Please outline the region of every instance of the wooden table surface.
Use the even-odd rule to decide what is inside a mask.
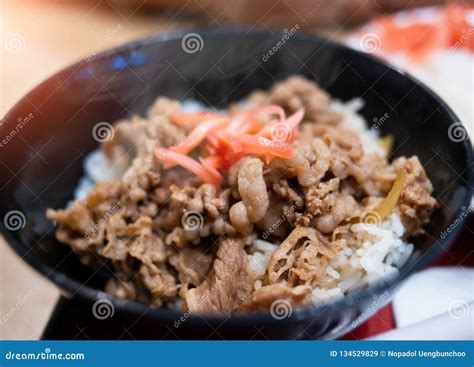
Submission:
[[[148,35],[169,32],[204,25],[204,20],[182,16],[180,9],[162,14],[156,12],[144,12],[140,5],[134,7],[118,8],[116,4],[106,0],[96,1],[80,1],[73,4],[68,1],[32,1],[0,0],[0,113],[2,117],[23,95],[40,82],[62,68],[90,54]],[[34,339],[40,336],[59,294],[56,288],[27,265],[9,248],[4,239],[0,237],[0,339]],[[340,29],[321,29],[316,31],[338,39],[345,32]]]

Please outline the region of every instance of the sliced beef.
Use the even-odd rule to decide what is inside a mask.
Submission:
[[[328,211],[324,211],[314,219],[315,226],[319,231],[325,234],[328,234],[332,232],[344,221],[357,216],[360,211],[357,203],[353,196],[342,194],[332,194],[334,203]]]
[[[139,271],[139,276],[145,286],[151,294],[151,302],[158,307],[162,305],[164,301],[174,300],[177,296],[179,287],[174,276],[169,271],[165,265],[158,266],[153,264],[141,264]]]
[[[119,211],[123,211],[124,204],[121,200],[121,184],[117,182],[115,183],[101,183],[96,185],[85,200],[75,201],[69,208],[57,210],[48,209],[46,213],[47,218],[55,222],[58,226],[56,233],[57,239],[63,243],[69,244],[74,251],[82,256],[83,262],[90,263],[93,259],[88,247],[96,248],[100,248],[103,244],[105,240],[105,229],[110,218]]]
[[[309,227],[296,227],[284,241],[279,246],[270,259],[268,270],[268,279],[270,284],[281,282],[290,282],[294,281],[292,272],[297,264],[302,251],[304,251],[308,246],[312,246],[317,254],[328,257],[332,257],[332,251],[326,244],[321,234],[316,229]]]
[[[404,188],[400,196],[398,205],[400,212],[402,221],[409,235],[415,236],[424,233],[423,227],[428,221],[436,205],[436,200],[431,196],[433,189],[432,185],[428,178],[422,165],[416,156],[407,159],[403,157],[396,159],[393,163],[393,167],[396,171],[404,168],[407,174]]]
[[[327,145],[320,139],[312,139],[311,141],[303,140],[297,143],[291,159],[277,159],[271,162],[271,167],[279,172],[281,176],[288,178],[297,177],[299,184],[303,187],[308,187],[319,183],[328,171],[331,163],[331,154]]]
[[[230,192],[228,189],[217,191],[215,187],[209,184],[203,184],[197,187],[191,186],[187,186],[183,187],[175,185],[170,185],[171,196],[167,205],[158,216],[155,221],[157,225],[169,232],[166,238],[167,243],[182,247],[188,244],[197,244],[201,238],[205,238],[212,234],[219,236],[224,235],[235,235],[236,231],[234,227],[230,224],[229,214],[230,200]]]
[[[349,175],[354,178],[356,184],[354,192],[363,195],[379,197],[380,196],[385,196],[391,188],[391,183],[383,180],[380,175],[387,166],[388,165],[386,159],[376,154],[366,154],[356,163],[349,168]]]
[[[249,312],[264,312],[264,311],[278,314],[278,307],[283,307],[282,312],[289,312],[290,310],[288,304],[291,306],[300,306],[311,301],[310,293],[311,291],[311,287],[302,285],[294,287],[284,283],[277,283],[261,287],[258,289],[238,307],[236,311],[240,313]]]
[[[289,77],[286,81],[277,84],[267,92],[258,92],[252,93],[249,97],[249,105],[261,106],[269,104],[276,104],[282,106],[289,113],[293,113],[303,108],[305,109],[305,120],[313,123],[332,124],[336,124],[341,121],[341,116],[337,113],[329,109],[330,98],[329,94],[324,91],[313,82],[299,76]]]
[[[187,309],[193,312],[206,314],[215,313],[229,313],[240,305],[248,296],[252,292],[252,287],[247,278],[246,267],[247,256],[243,248],[243,241],[235,238],[222,238],[219,243],[219,247],[212,268],[204,282],[197,287],[188,291],[185,298]]]
[[[169,262],[178,272],[178,277],[181,284],[181,288],[180,292],[187,292],[190,286],[194,287],[201,284],[205,279],[210,269],[214,259],[214,253],[213,249],[203,245],[200,246],[184,247],[171,256]]]

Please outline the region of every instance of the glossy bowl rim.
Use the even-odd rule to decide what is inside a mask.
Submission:
[[[203,315],[190,315],[185,322],[190,325],[200,324],[219,325],[225,323],[230,325],[255,324],[273,324],[305,319],[321,316],[327,311],[336,312],[346,306],[372,300],[386,291],[392,291],[404,280],[410,275],[435,259],[443,249],[450,245],[463,227],[464,223],[455,228],[442,239],[438,239],[422,257],[409,269],[402,268],[397,276],[392,279],[382,279],[370,286],[349,293],[344,297],[328,303],[318,304],[311,304],[294,308],[290,316],[280,321],[273,317],[270,312],[263,312],[243,314]],[[62,290],[91,302],[106,298],[113,304],[115,308],[123,312],[141,315],[146,313],[148,317],[169,321],[177,321],[183,316],[184,312],[163,308],[154,308],[146,304],[117,298],[109,294],[78,282],[44,264],[31,255],[19,241],[0,222],[0,229],[10,247],[26,262],[35,270],[51,281]],[[234,36],[257,37],[273,37],[284,32],[238,27],[222,28],[206,27],[146,37],[109,49],[99,52],[86,60],[82,59],[50,76],[31,90],[23,97],[8,111],[3,120],[5,121],[33,95],[40,92],[42,87],[49,84],[54,80],[72,72],[81,64],[86,65],[93,62],[99,62],[110,56],[134,47],[180,39],[191,31],[207,38],[214,38]],[[323,37],[300,33],[292,36],[293,39],[305,42],[320,42],[332,48],[345,50],[368,59],[372,62],[380,64],[417,85],[442,106],[452,123],[461,121],[452,110],[435,92],[410,74],[383,60]],[[468,182],[474,182],[473,153],[469,136],[463,143],[467,167]],[[463,211],[462,207],[469,207],[472,195],[472,190],[468,189],[462,203],[451,218],[457,218]],[[377,307],[373,312],[368,314],[363,321],[377,311]],[[387,301],[392,297],[387,297]]]

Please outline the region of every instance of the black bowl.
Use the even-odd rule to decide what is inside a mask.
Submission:
[[[461,226],[442,234],[469,205],[472,191],[468,183],[472,176],[472,152],[469,140],[456,138],[452,133],[458,118],[442,100],[415,79],[369,56],[323,39],[300,35],[286,36],[282,33],[244,30],[205,30],[194,36],[197,44],[182,42],[184,33],[141,40],[100,54],[72,66],[51,77],[28,94],[7,114],[1,126],[0,169],[0,213],[3,233],[14,250],[35,269],[53,281],[68,297],[72,295],[85,302],[84,313],[91,313],[91,303],[108,296],[117,313],[122,313],[130,326],[148,329],[147,338],[177,337],[182,338],[335,338],[350,330],[390,301],[394,290],[402,280],[434,259],[451,243]],[[45,209],[64,207],[83,173],[82,162],[85,154],[98,146],[91,133],[94,125],[101,121],[112,122],[135,113],[142,114],[158,95],[165,95],[177,99],[192,98],[213,106],[222,107],[245,96],[256,88],[267,88],[276,82],[295,74],[301,74],[317,82],[335,97],[344,101],[362,96],[366,104],[361,113],[370,122],[387,114],[388,118],[379,128],[383,134],[391,133],[395,138],[394,156],[418,156],[434,185],[434,194],[441,203],[427,229],[427,235],[415,241],[416,251],[395,279],[384,280],[371,287],[351,293],[345,298],[329,304],[296,309],[281,321],[267,313],[226,317],[203,317],[192,315],[183,316],[177,312],[165,309],[153,309],[143,304],[116,299],[103,293],[104,275],[81,265],[76,256],[53,238],[54,228],[45,218]]]

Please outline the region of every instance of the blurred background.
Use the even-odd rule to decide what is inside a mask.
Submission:
[[[474,13],[471,1],[409,0],[179,0],[164,0],[40,1],[0,0],[0,116],[4,116],[10,107],[29,90],[41,81],[62,68],[82,58],[86,58],[106,49],[141,37],[207,26],[218,27],[242,25],[252,28],[279,29],[292,29],[297,25],[298,31],[319,34],[386,59],[413,73],[430,85],[451,104],[468,130],[473,129],[474,71],[473,53],[474,49]],[[39,338],[58,296],[57,290],[24,264],[0,238],[0,339]]]

